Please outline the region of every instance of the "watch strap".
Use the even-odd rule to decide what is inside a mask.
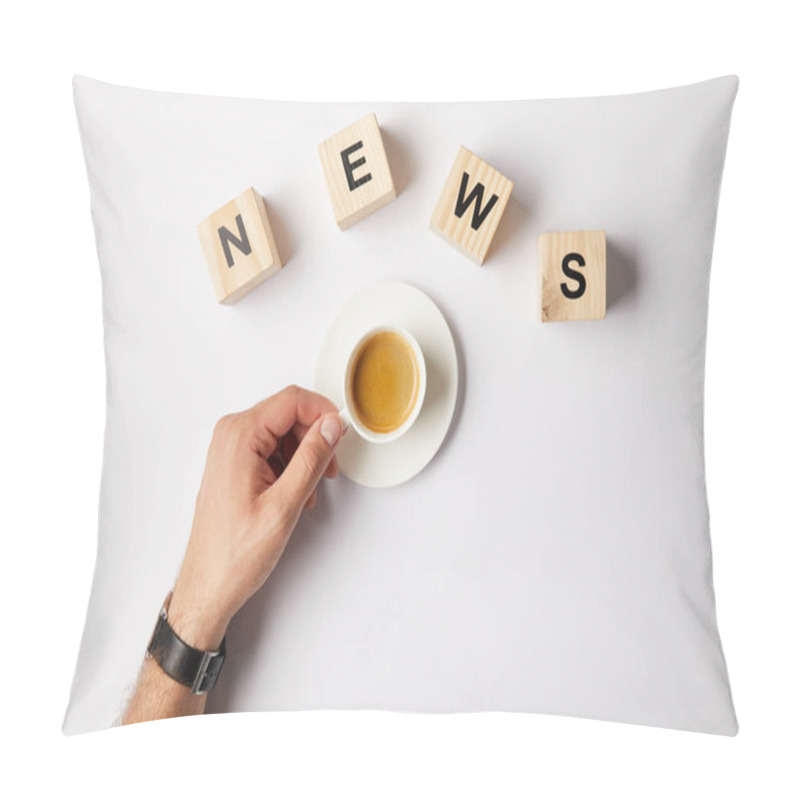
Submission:
[[[171,593],[162,607],[146,653],[154,658],[164,672],[177,682],[190,688],[193,694],[198,695],[211,691],[214,687],[225,659],[225,638],[218,651],[205,651],[194,648],[179,637],[171,627],[167,618],[167,611]]]

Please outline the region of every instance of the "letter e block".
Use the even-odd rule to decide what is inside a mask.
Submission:
[[[343,230],[349,227],[390,202],[397,196],[376,115],[372,113],[324,141],[318,146],[318,150],[337,224]]]
[[[542,278],[541,315],[542,321],[564,321],[604,319],[606,310],[606,234],[604,230],[553,232],[540,235],[538,241],[538,255]]]
[[[201,245],[208,267],[217,301],[226,304],[234,303],[282,267],[263,198],[251,187],[197,225]]]
[[[430,228],[480,266],[484,261],[513,189],[514,183],[466,148],[461,146],[449,174],[430,221]]]

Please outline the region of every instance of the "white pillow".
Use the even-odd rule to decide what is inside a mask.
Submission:
[[[291,103],[168,94],[118,87],[76,76],[75,100],[88,172],[103,287],[108,404],[97,567],[64,731],[70,733],[106,728],[119,717],[135,679],[161,603],[175,578],[188,536],[208,441],[215,420],[295,382],[311,387],[316,355],[328,326],[350,294],[379,279],[405,280],[427,292],[446,314],[458,347],[462,380],[455,420],[441,450],[422,474],[395,489],[369,490],[342,478],[324,486],[317,509],[304,515],[276,571],[228,629],[228,660],[208,704],[209,711],[340,708],[442,712],[490,710],[544,712],[725,734],[738,730],[715,615],[703,449],[703,394],[709,274],[721,177],[737,78],[728,76],[689,86],[629,96],[487,103]],[[266,198],[284,269],[230,308],[216,304],[196,233],[196,223],[252,184]],[[536,237],[547,230],[606,229],[608,238],[608,307],[605,321],[540,323]],[[427,222],[461,143],[515,182],[513,193],[485,266],[478,268],[430,232]],[[317,143],[374,110],[381,125],[399,197],[344,233],[337,229],[317,153]]]

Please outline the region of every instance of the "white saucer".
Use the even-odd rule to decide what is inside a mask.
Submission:
[[[369,443],[351,429],[338,446],[336,451],[341,472],[358,484],[373,488],[384,488],[399,485],[419,473],[435,455],[444,439],[453,417],[458,391],[458,364],[455,345],[448,325],[440,310],[425,293],[407,284],[398,282],[382,282],[371,285],[352,296],[345,304],[327,332],[320,349],[315,371],[314,388],[342,408],[344,404],[343,376],[350,349],[362,334],[371,328],[382,325],[395,325],[406,329],[416,338],[423,352],[427,373],[427,389],[420,414],[411,429],[396,441],[378,444]]]

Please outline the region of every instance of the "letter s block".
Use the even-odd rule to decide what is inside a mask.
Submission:
[[[281,268],[281,263],[263,199],[251,186],[240,195],[212,214],[198,225],[199,238],[209,271],[217,301],[226,304],[234,303]]]
[[[606,234],[604,230],[552,232],[540,235],[538,241],[538,256],[542,278],[541,315],[542,322],[604,319],[606,310]]]
[[[514,183],[462,145],[458,152],[430,221],[430,228],[480,266],[483,262],[497,229],[514,186]]]
[[[390,202],[397,196],[376,115],[372,113],[324,141],[318,146],[318,150],[337,224],[343,230],[349,227]]]

